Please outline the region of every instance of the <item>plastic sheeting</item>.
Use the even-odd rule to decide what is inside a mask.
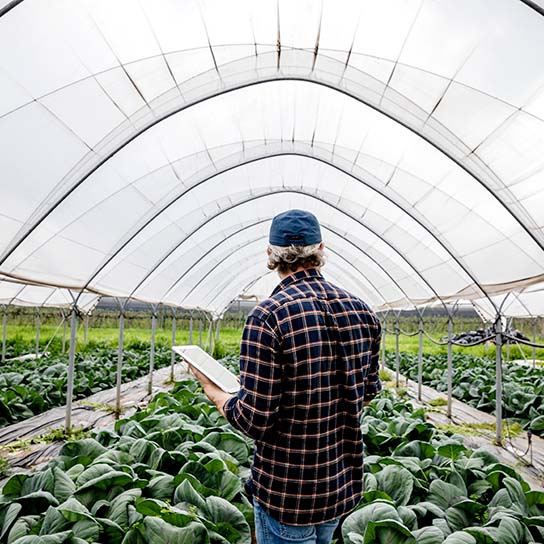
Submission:
[[[495,306],[499,308],[502,315],[509,317],[544,316],[544,285],[543,283],[525,287],[518,291],[513,291],[492,297]],[[472,301],[475,307],[485,319],[492,321],[496,314],[495,307],[486,299]]]
[[[23,0],[0,17],[0,233],[0,273],[13,278],[65,288],[205,309],[220,314],[232,299],[266,276],[266,233],[272,216],[290,207],[310,208],[322,221],[329,258],[325,274],[384,310],[461,299],[480,300],[496,313],[501,294],[544,280],[544,18],[535,5],[509,0],[471,0],[437,2],[429,0],[323,1],[128,1]],[[544,314],[544,301],[531,291],[523,294],[536,302],[524,306]]]
[[[37,285],[30,285],[14,281],[4,277],[0,277],[0,306],[17,306],[71,308],[79,293],[73,293],[66,289]],[[99,295],[88,293],[83,293],[77,301],[77,307],[80,312],[85,313],[91,313],[100,299]]]

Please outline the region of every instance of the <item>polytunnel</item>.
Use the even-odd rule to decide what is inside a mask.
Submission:
[[[252,501],[244,478],[261,470],[261,488],[280,481],[282,509],[295,511],[307,501],[317,527],[338,522],[333,542],[544,543],[544,344],[544,178],[544,0],[0,0],[0,542],[198,542],[244,544],[258,541]],[[378,316],[343,293],[331,305],[315,292],[277,328],[246,314],[278,285],[278,274],[267,267],[268,236],[274,216],[291,209],[309,210],[318,218],[325,246],[324,278],[365,300]],[[196,369],[200,362],[220,369],[219,396]],[[334,494],[350,497],[355,509],[325,508],[323,501]],[[325,286],[303,259],[297,272]],[[232,409],[245,403],[248,408],[238,419]],[[294,340],[285,343],[284,323]]]
[[[86,297],[109,295],[204,310],[221,316],[230,301],[259,282],[273,283],[263,258],[270,220],[277,213],[293,207],[312,210],[322,222],[328,254],[327,276],[363,297],[377,310],[410,308],[438,302],[473,301],[488,314],[542,315],[543,250],[544,78],[541,59],[544,46],[544,11],[540,2],[515,0],[480,1],[436,2],[428,0],[357,2],[144,1],[90,2],[22,0],[0,3],[0,169],[2,173],[0,225],[0,300],[10,299],[14,281],[75,294],[76,305]]]

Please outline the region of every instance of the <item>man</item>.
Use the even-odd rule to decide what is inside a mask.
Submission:
[[[249,486],[254,498],[257,543],[264,544],[296,542],[300,544],[329,544],[340,518],[357,506],[362,494],[363,450],[360,422],[363,406],[380,391],[379,361],[380,324],[375,315],[363,301],[326,281],[319,271],[324,263],[323,246],[319,224],[315,216],[307,211],[291,210],[274,217],[270,231],[268,252],[268,268],[277,270],[282,279],[270,297],[259,304],[249,315],[243,333],[240,352],[240,392],[235,396],[229,396],[196,371],[205,392],[233,426],[255,440],[255,450]]]

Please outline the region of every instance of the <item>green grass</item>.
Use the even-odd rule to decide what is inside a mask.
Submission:
[[[466,436],[479,436],[486,433],[491,433],[495,432],[496,428],[495,424],[491,423],[462,423],[460,424],[437,424],[436,427],[445,432],[449,432],[453,434],[460,434]],[[508,426],[504,425],[502,429],[502,436],[503,440],[507,438],[515,438],[521,435],[523,431],[522,426],[516,422],[514,423],[509,423]]]
[[[75,441],[90,437],[90,431],[80,428],[71,427],[69,432],[62,428],[54,429],[40,435],[26,439],[21,439],[4,445],[0,445],[0,454],[5,453],[26,450],[32,445],[41,444],[46,444],[58,441]],[[1,461],[0,463],[0,478],[2,475]],[[5,458],[0,457],[0,461]]]
[[[35,341],[36,333],[34,325],[8,325],[7,332],[8,343],[15,341],[24,346],[24,353],[32,353],[35,348]],[[87,346],[90,350],[97,344],[104,344],[114,347],[118,345],[119,332],[117,328],[109,327],[89,329]],[[220,338],[215,347],[218,355],[238,352],[241,335],[241,329],[222,328],[220,332]],[[131,344],[140,343],[149,343],[151,338],[151,330],[144,328],[129,327],[124,329],[124,345],[128,348]],[[52,325],[42,325],[40,332],[40,349],[44,350],[55,333],[57,327]],[[157,329],[156,336],[157,345],[169,346],[171,342],[171,330]],[[62,330],[59,330],[50,345],[48,350],[58,353],[62,348]],[[176,336],[176,343],[181,345],[189,343],[189,330],[178,330]],[[80,326],[77,333],[77,350],[84,349],[84,329]],[[199,330],[195,327],[192,337],[192,343],[199,344]],[[208,330],[203,330],[202,338],[203,346],[207,346]],[[68,330],[66,345],[68,351],[69,337]]]
[[[10,472],[10,467],[9,462],[5,458],[0,456],[0,479],[8,476]]]
[[[35,329],[34,322],[26,324],[8,324],[7,335],[8,341],[16,340],[25,346],[24,352],[33,352],[35,343]],[[220,340],[216,344],[215,355],[220,356],[238,352],[242,332],[242,328],[232,328],[222,327],[220,333]],[[118,330],[115,326],[89,328],[88,344],[91,348],[94,343],[117,346],[118,338]],[[40,349],[44,349],[53,335],[56,334],[49,350],[57,353],[61,351],[62,343],[62,328],[57,329],[57,325],[45,324],[41,326],[40,343]],[[149,343],[151,336],[150,328],[139,326],[130,326],[125,328],[124,335],[125,347],[133,343]],[[469,348],[454,346],[452,351],[479,356],[495,357],[495,345],[491,343],[487,349],[483,345]],[[419,341],[418,336],[409,337],[401,335],[399,343],[401,352],[412,353],[418,353]],[[447,354],[447,346],[438,346],[424,337],[423,346],[424,352],[428,354]],[[169,346],[171,341],[171,331],[168,324],[168,328],[157,328],[156,339],[159,345]],[[438,340],[446,335],[446,330],[441,330],[445,323],[432,322],[429,326],[432,331],[432,337]],[[176,339],[178,344],[187,344],[189,340],[189,334],[187,328],[178,327]],[[395,352],[395,336],[389,332],[385,337],[386,351]],[[476,327],[475,323],[459,321],[456,326],[456,332]],[[510,349],[510,359],[523,359],[518,346],[512,345]],[[78,351],[83,348],[83,327],[80,322],[77,334]],[[195,321],[192,340],[194,344],[199,344],[199,334],[197,322]],[[522,346],[526,358],[532,362],[532,347]],[[207,347],[208,330],[205,326],[202,332],[202,344]],[[544,349],[536,349],[537,359],[544,359]],[[503,357],[506,358],[507,348],[503,345]],[[405,325],[400,325],[410,331],[414,329]],[[67,335],[66,350],[68,349],[69,329]],[[138,320],[140,326],[143,320]]]
[[[434,407],[445,406],[448,404],[447,399],[446,399],[442,397],[438,397],[438,398],[430,400],[427,404]]]
[[[482,345],[472,347],[468,347],[453,346],[452,351],[475,356],[495,358],[495,344],[490,344],[487,349]],[[401,335],[399,343],[401,352],[416,354],[419,348],[419,336],[409,337]],[[423,344],[423,352],[429,354],[447,354],[447,345],[437,345],[424,337]],[[386,342],[386,350],[389,352],[395,352],[395,336],[392,334],[386,334],[385,338]],[[517,345],[511,345],[510,350],[510,359],[524,359]],[[532,348],[527,346],[521,346],[527,360],[532,363]],[[536,349],[536,355],[537,359],[544,359],[544,349]],[[436,340],[440,340],[442,336],[446,335],[446,330],[441,333],[435,333],[431,336]],[[504,345],[502,350],[503,358],[506,358],[507,349]],[[542,342],[541,338],[536,342]]]
[[[394,378],[393,374],[387,369],[382,368],[379,372],[380,380],[383,382],[389,382],[393,380]]]

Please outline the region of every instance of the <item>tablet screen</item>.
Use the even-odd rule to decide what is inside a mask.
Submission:
[[[230,393],[237,393],[240,387],[238,378],[231,372],[197,345],[188,345],[184,346],[173,346],[172,350],[179,355],[188,363],[193,366],[212,381],[224,391]]]

